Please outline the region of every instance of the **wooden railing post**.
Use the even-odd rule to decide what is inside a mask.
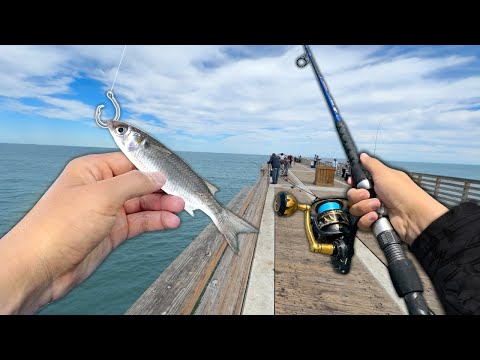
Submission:
[[[268,167],[268,165],[266,164],[262,164],[261,167],[260,172],[260,176],[263,177],[267,171]]]
[[[470,183],[469,181],[465,181],[463,192],[461,200],[462,203],[467,201],[468,199],[469,191],[470,187]]]
[[[435,188],[433,196],[436,197],[438,196],[438,192],[440,187],[441,182],[441,178],[439,177],[436,178]]]

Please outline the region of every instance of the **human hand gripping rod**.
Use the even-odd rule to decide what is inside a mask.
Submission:
[[[371,228],[377,240],[387,259],[390,277],[398,295],[404,298],[408,310],[411,315],[426,315],[433,314],[429,308],[423,296],[423,286],[416,270],[412,262],[406,258],[400,243],[400,238],[393,228],[388,218],[384,212],[380,211],[378,219],[373,223]],[[372,177],[360,162],[359,155],[352,137],[336,106],[334,101],[322,76],[316,63],[312,53],[308,45],[303,45],[305,50],[305,54],[298,58],[296,62],[297,66],[301,68],[311,64],[330,111],[335,123],[336,128],[345,152],[351,165],[353,185],[354,183],[356,188],[362,188],[369,191],[371,198],[376,197],[374,190],[373,181]]]

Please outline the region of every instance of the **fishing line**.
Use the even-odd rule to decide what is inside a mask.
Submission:
[[[116,81],[120,68],[121,65],[124,57],[127,45],[125,45],[123,51],[119,64],[117,68],[115,76],[110,91],[114,92],[113,91],[114,85]]]

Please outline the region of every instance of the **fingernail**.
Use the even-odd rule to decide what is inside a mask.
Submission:
[[[369,204],[372,210],[376,210],[379,206],[378,202],[374,200],[372,200]]]
[[[369,215],[368,218],[370,221],[373,221],[377,219],[377,215],[374,213],[373,213]]]
[[[371,157],[366,153],[362,153],[360,156],[361,160],[362,158],[367,159]]]
[[[147,175],[154,179],[155,182],[162,186],[166,183],[166,179],[164,175],[162,173],[158,172],[145,172],[143,173]]]

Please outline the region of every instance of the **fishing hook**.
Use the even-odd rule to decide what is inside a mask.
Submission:
[[[103,128],[107,128],[108,126],[108,122],[113,121],[117,121],[120,119],[121,111],[120,107],[114,96],[113,91],[109,90],[106,94],[107,96],[111,101],[112,102],[115,109],[115,115],[113,119],[106,122],[102,121],[101,118],[102,112],[102,108],[106,105],[100,104],[102,105],[97,106],[95,113],[95,118],[97,125]]]

